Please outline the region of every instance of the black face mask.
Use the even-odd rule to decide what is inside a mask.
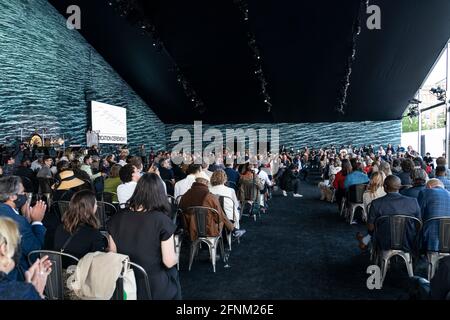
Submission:
[[[14,202],[16,206],[16,207],[19,211],[22,207],[27,201],[27,196],[25,195],[17,195],[17,199]]]

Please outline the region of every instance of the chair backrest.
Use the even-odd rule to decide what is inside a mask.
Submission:
[[[173,196],[169,195],[167,195],[168,200],[171,208],[171,213],[170,211],[171,216],[170,216],[174,224],[176,224],[179,211],[180,211],[177,201]]]
[[[416,232],[416,237],[418,236],[418,232],[422,226],[422,222],[417,218],[412,216],[404,215],[385,215],[377,218],[375,222],[375,234],[382,223],[384,223],[387,219],[390,233],[390,245],[392,250],[403,250],[405,243],[406,237],[405,237],[407,230],[408,222],[413,222],[415,226]]]
[[[98,200],[108,203],[113,204],[113,200],[115,196],[117,199],[117,193],[111,192],[102,192],[101,194],[101,198]]]
[[[35,190],[33,182],[29,178],[24,176],[20,176],[22,183],[24,187],[24,191],[27,193],[34,193]]]
[[[96,213],[98,220],[99,218],[100,226],[100,230],[106,230],[106,226],[109,219],[109,218],[117,213],[117,208],[113,205],[110,203],[105,202],[101,201],[97,201],[97,209]]]
[[[41,258],[47,255],[52,264],[52,270],[47,279],[47,283],[45,289],[45,293],[46,297],[50,300],[64,300],[64,286],[63,267],[62,258],[67,259],[75,264],[78,264],[79,259],[71,255],[64,253],[55,251],[41,250],[37,250],[29,253],[27,258],[31,266],[37,258]]]
[[[216,195],[218,198],[220,204],[224,212],[225,212],[225,199],[232,202],[233,206],[233,218],[235,223],[236,221],[236,204],[232,198],[228,196],[218,195],[216,193]]]
[[[52,191],[53,191],[51,187],[55,182],[56,181],[52,178],[38,178],[39,186],[39,192],[44,194],[47,193],[52,193]]]
[[[55,201],[53,205],[56,206],[57,209],[61,218],[61,221],[63,218],[65,213],[69,208],[70,201],[58,201],[56,203]]]
[[[162,181],[164,182],[166,186],[166,190],[168,195],[172,195],[173,197],[174,193],[174,185],[171,180],[166,180],[168,179]]]
[[[216,226],[219,234],[222,232],[220,224],[219,214],[217,210],[213,208],[201,206],[193,206],[188,208],[184,214],[193,214],[196,224],[196,229],[199,237],[206,237],[210,236],[207,231],[207,217],[210,212],[214,215],[214,221],[216,222]]]
[[[357,185],[353,185],[349,187],[347,196],[347,200],[352,203],[363,203],[363,195],[366,190],[367,186],[366,184],[359,184]]]
[[[143,289],[146,295],[146,300],[152,300],[152,297],[150,283],[149,278],[147,273],[143,267],[137,264],[132,262],[128,262],[135,273],[136,281],[138,292],[138,296],[142,296],[141,291],[142,293]],[[141,287],[143,286],[144,288]]]
[[[450,218],[449,216],[445,217],[437,217],[431,218],[425,221],[424,224],[424,230],[426,230],[428,224],[437,223],[439,224],[438,231],[439,229],[439,252],[442,253],[450,253]]]

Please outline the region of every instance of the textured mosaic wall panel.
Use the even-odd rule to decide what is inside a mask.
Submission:
[[[128,139],[130,146],[144,143],[157,149],[165,147],[165,126],[146,104],[121,78],[87,42],[78,32],[66,29],[66,20],[45,0],[1,0],[0,5],[0,144],[20,136],[20,128],[26,137],[36,129],[48,128],[49,135],[59,136],[63,134],[70,136],[70,143],[86,144],[85,131],[88,125],[87,112],[88,101],[93,100],[127,108],[128,122]]]

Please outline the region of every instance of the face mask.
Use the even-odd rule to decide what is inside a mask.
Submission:
[[[15,203],[17,209],[20,209],[27,201],[27,196],[25,195],[17,195],[17,199],[13,202]]]

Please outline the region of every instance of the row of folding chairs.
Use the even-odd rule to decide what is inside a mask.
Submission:
[[[47,255],[52,264],[52,270],[47,279],[47,283],[45,289],[45,295],[48,300],[65,300],[65,290],[63,260],[69,265],[78,265],[79,259],[69,254],[55,251],[43,250],[37,250],[29,253],[28,258],[30,265],[38,258],[42,258]],[[128,263],[135,273],[136,277],[136,284],[138,287],[138,291],[140,290],[145,293],[146,300],[152,300],[150,283],[148,274],[142,266],[127,260],[124,262],[122,273],[116,283],[116,289],[111,300],[124,300],[123,279],[123,271],[129,268],[124,264]],[[144,288],[139,288],[142,284]],[[144,281],[138,281],[142,279]]]
[[[437,252],[426,252],[426,256],[428,261],[428,280],[432,279],[436,271],[440,259],[450,255],[450,217],[436,217],[429,219],[423,223],[415,217],[404,215],[386,215],[376,219],[371,251],[371,260],[380,267],[381,273],[381,286],[386,276],[391,258],[395,256],[399,256],[405,261],[408,273],[410,277],[414,277],[414,269],[413,258],[418,259],[421,242],[421,232],[434,223],[439,231],[439,247]],[[382,250],[377,244],[377,235],[381,230],[385,231],[383,235],[390,234],[390,248],[387,250]],[[414,231],[414,247],[406,251],[408,233]]]

